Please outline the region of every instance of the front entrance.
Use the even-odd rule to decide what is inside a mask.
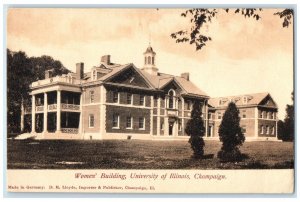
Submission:
[[[169,117],[168,124],[169,128],[168,126],[168,135],[170,136],[174,136],[177,132],[176,128],[177,124],[177,122],[176,118],[172,117]]]
[[[173,129],[174,123],[169,123],[169,136],[172,136],[173,134]]]

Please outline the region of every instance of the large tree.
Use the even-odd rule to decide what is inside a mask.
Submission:
[[[234,102],[230,102],[226,110],[222,119],[222,121],[219,128],[219,137],[222,144],[221,150],[218,153],[218,157],[222,161],[239,161],[242,159],[242,155],[239,149],[239,146],[241,146],[245,140],[245,137],[240,126],[240,122],[239,111],[236,106]]]
[[[188,29],[182,29],[178,31],[171,34],[171,37],[175,39],[176,43],[189,43],[196,46],[196,50],[200,50],[206,46],[208,41],[212,41],[212,38],[204,33],[203,29],[205,30],[207,25],[222,12],[229,13],[231,12],[235,14],[239,14],[246,18],[253,18],[257,20],[261,20],[261,13],[263,9],[246,8],[228,9],[216,9],[196,8],[186,10],[186,11],[181,14],[182,17],[188,18],[190,25]],[[277,12],[273,14],[283,19],[282,27],[288,27],[292,23],[293,17],[293,9],[282,9],[284,10]]]
[[[204,153],[204,148],[205,144],[203,139],[202,137],[204,136],[205,132],[204,122],[203,122],[201,109],[202,107],[199,101],[195,101],[193,105],[193,108],[191,114],[191,119],[189,119],[186,126],[185,131],[190,137],[189,142],[193,151],[193,155],[195,158],[199,158],[203,157]]]
[[[49,56],[33,57],[28,57],[25,52],[20,51],[16,52],[11,51],[7,48],[7,125],[8,133],[16,133],[20,132],[20,124],[21,104],[28,105],[30,104],[29,88],[31,83],[39,79],[44,79],[44,74],[45,70],[53,69],[53,76],[71,72],[64,67],[60,61],[56,60]]]
[[[289,103],[286,107],[286,115],[284,121],[281,121],[281,119],[278,123],[278,138],[284,141],[292,141],[294,140],[295,130],[294,126],[295,122],[294,115],[294,92],[292,92],[292,98],[291,96],[292,102],[292,103],[290,106]]]

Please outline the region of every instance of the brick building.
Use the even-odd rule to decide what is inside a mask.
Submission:
[[[198,99],[202,104],[203,117],[206,130],[206,137],[212,139],[218,136],[218,126],[221,120],[220,118],[230,100],[236,102],[242,115],[241,124],[245,131],[247,138],[269,138],[277,136],[276,118],[277,106],[269,94],[257,94],[224,98],[217,98],[209,99],[208,95],[192,83],[189,79],[189,73],[184,73],[179,76],[175,76],[159,72],[155,64],[156,54],[150,45],[144,53],[144,66],[140,69],[133,64],[127,64],[123,65],[112,63],[109,55],[102,56],[100,65],[92,68],[90,72],[84,74],[84,63],[76,63],[76,72],[61,76],[51,77],[51,71],[45,72],[45,79],[33,82],[31,86],[32,106],[22,109],[21,129],[38,139],[171,139],[187,139],[184,129],[191,113],[193,102]]]

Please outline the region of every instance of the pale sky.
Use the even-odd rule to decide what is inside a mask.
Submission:
[[[261,14],[262,20],[246,19],[239,15],[221,13],[212,23],[205,27],[205,33],[213,38],[203,50],[195,51],[195,47],[188,44],[176,44],[174,39],[170,38],[171,33],[188,27],[189,20],[180,16],[183,10],[177,9],[54,9],[45,9],[41,8],[29,9],[22,8],[20,9],[9,9],[7,19],[7,47],[14,51],[22,50],[26,52],[28,56],[35,56],[48,55],[62,62],[64,66],[74,72],[76,62],[85,62],[85,72],[90,71],[91,67],[99,65],[101,55],[110,54],[112,62],[121,64],[134,63],[138,68],[143,68],[143,53],[146,49],[150,41],[153,48],[156,53],[156,64],[160,72],[179,75],[183,72],[190,72],[190,80],[211,97],[216,97],[264,92],[269,92],[279,107],[279,118],[284,119],[286,104],[291,103],[291,93],[293,89],[293,27],[282,28],[282,19],[272,14],[278,10],[265,9]]]

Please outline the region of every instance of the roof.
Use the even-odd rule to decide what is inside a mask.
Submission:
[[[150,45],[150,43],[148,47],[144,53],[144,54],[147,53],[152,53],[156,54],[153,50],[153,49]]]
[[[208,104],[213,107],[216,107],[220,106],[219,103],[220,101],[224,101],[225,102],[221,105],[223,106],[227,106],[227,105],[230,101],[235,100],[236,105],[259,105],[269,94],[269,96],[271,95],[267,92],[264,92],[262,93],[246,94],[242,95],[230,96],[223,97],[211,98],[208,100]],[[248,99],[247,103],[244,103],[243,100],[244,97],[247,97]]]
[[[167,85],[169,83],[174,80],[183,90],[187,94],[189,95],[208,96],[205,92],[200,89],[194,84],[190,81],[189,81],[184,78],[177,76],[162,73],[158,73],[158,75],[152,75],[148,73],[144,70],[140,70],[141,72],[153,86],[153,87],[157,89],[161,89]]]

